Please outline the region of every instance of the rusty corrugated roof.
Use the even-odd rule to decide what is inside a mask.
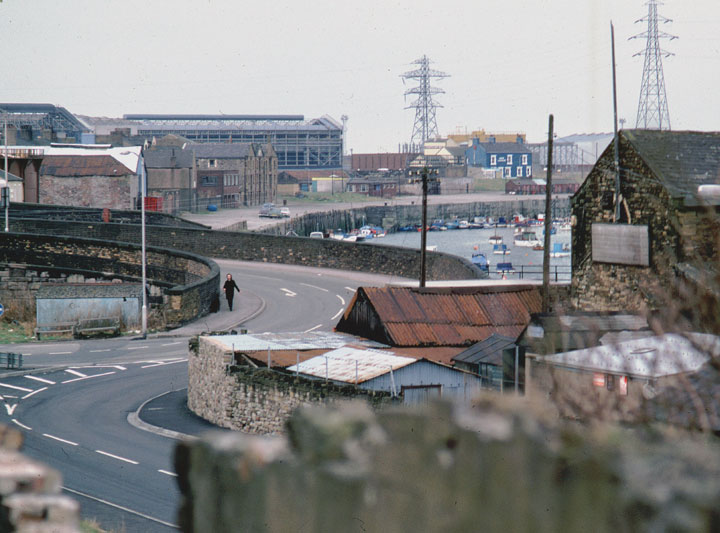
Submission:
[[[135,173],[124,165],[120,163],[113,157],[109,155],[52,155],[44,157],[40,170],[40,174],[44,176],[69,177],[96,176],[122,176]]]
[[[418,288],[406,287],[361,287],[338,325],[337,330],[365,336],[396,346],[418,347],[423,346],[459,346],[468,345],[485,339],[494,333],[516,338],[529,323],[531,314],[541,312],[541,295],[535,286],[514,285],[498,287]],[[368,311],[353,313],[353,309],[366,304],[375,316],[369,318]]]

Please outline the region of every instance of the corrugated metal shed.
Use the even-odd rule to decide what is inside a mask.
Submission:
[[[690,334],[683,336],[675,334],[667,334],[661,336],[638,339],[609,346],[602,346],[541,357],[537,360],[557,365],[591,371],[618,374],[646,378],[656,378],[689,372],[695,372],[711,358],[720,356],[720,338],[713,335],[701,334]]]
[[[515,338],[521,333],[529,322],[532,314],[541,311],[541,295],[534,286],[515,285],[498,287],[413,288],[407,287],[359,288],[336,328],[340,331],[368,338],[394,346],[464,346],[483,340],[496,333]]]
[[[346,346],[329,352],[324,355],[315,357],[296,365],[288,367],[288,371],[297,372],[305,375],[347,383],[362,383],[379,376],[417,362],[414,358],[398,356],[388,352],[351,346]]]
[[[497,334],[492,334],[490,337],[470,347],[453,358],[453,361],[476,365],[481,363],[490,364],[498,366],[502,366],[502,351],[515,345],[515,339]]]

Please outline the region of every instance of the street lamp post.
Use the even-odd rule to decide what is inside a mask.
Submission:
[[[5,204],[5,232],[9,232],[9,215],[10,193],[9,185],[8,164],[8,151],[7,128],[7,111],[5,111],[4,116],[4,157],[5,189],[3,190],[4,196],[3,201]]]
[[[147,333],[147,291],[146,287],[147,283],[146,276],[146,234],[145,211],[145,192],[146,184],[145,169],[141,166],[141,193],[140,197],[141,201],[141,244],[142,278],[142,304],[141,317],[142,337],[146,339]]]

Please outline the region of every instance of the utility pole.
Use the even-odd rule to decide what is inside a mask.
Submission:
[[[420,179],[422,183],[422,217],[421,240],[421,255],[420,274],[419,287],[426,287],[426,281],[427,231],[427,207],[428,181],[436,181],[428,177],[431,174],[437,175],[438,171],[437,169],[429,169],[426,165],[419,171],[410,171],[410,176],[420,174]]]
[[[546,196],[545,207],[543,261],[543,280],[542,303],[542,309],[543,313],[548,313],[550,309],[549,280],[550,264],[550,249],[552,225],[552,207],[551,203],[552,189],[552,165],[554,126],[554,118],[551,113],[549,116],[548,137],[547,172],[546,177]]]
[[[4,163],[5,183],[5,187],[3,191],[4,196],[3,201],[5,204],[5,232],[9,232],[9,215],[10,193],[9,185],[8,164],[8,154],[7,111],[5,111],[4,116]]]
[[[616,78],[615,44],[614,39],[614,27],[611,21],[611,40],[612,62],[613,101],[614,123],[614,159],[615,181],[615,203],[614,222],[620,222],[620,205],[621,201],[620,184],[619,140],[618,131],[617,97]]]

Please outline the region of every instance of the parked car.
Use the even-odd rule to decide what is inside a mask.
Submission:
[[[266,203],[260,208],[259,212],[259,216],[262,217],[268,217],[273,209],[275,209],[275,205],[272,203]]]
[[[283,207],[279,209],[283,217],[290,217],[290,208],[288,207]]]
[[[315,232],[311,232],[309,236],[310,238],[323,239],[324,237],[324,236],[323,232],[317,231],[313,231]]]

